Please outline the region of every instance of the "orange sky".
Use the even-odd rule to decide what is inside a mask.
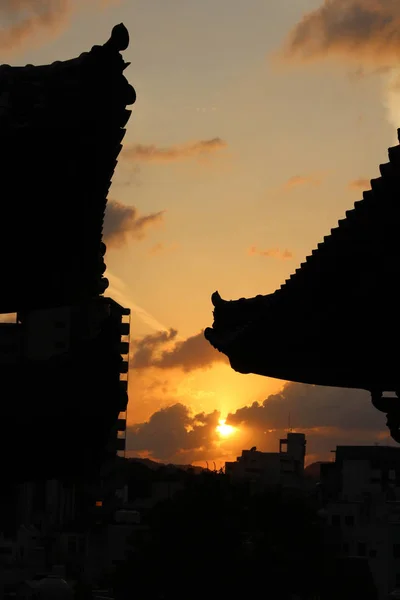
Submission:
[[[109,294],[132,309],[133,356],[130,376],[129,447],[162,461],[223,460],[256,443],[262,449],[276,449],[290,412],[296,428],[308,433],[310,456],[328,457],[337,443],[387,443],[383,417],[371,410],[367,394],[286,385],[280,381],[232,372],[225,359],[204,342],[201,331],[212,324],[211,293],[217,289],[224,298],[232,299],[273,292],[297,267],[368,187],[368,180],[378,175],[378,163],[387,161],[386,148],[394,143],[396,128],[400,124],[399,75],[396,65],[400,43],[400,6],[389,0],[300,0],[293,2],[278,0],[186,0],[74,1],[31,3],[16,0],[1,6],[0,61],[18,65],[46,63],[73,57],[108,39],[113,24],[123,21],[131,33],[131,44],[123,57],[132,63],[125,73],[138,94],[110,195],[106,223]],[[231,412],[238,428],[233,436],[222,440],[215,431],[219,418],[226,418]],[[283,389],[283,395],[263,405],[263,400]],[[239,411],[255,402],[261,403],[258,410]]]

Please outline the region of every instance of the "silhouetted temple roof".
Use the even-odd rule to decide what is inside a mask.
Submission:
[[[225,302],[216,291],[211,298],[215,307],[213,327],[205,329],[205,336],[214,347],[228,356],[232,367],[238,372],[259,374],[284,380],[323,385],[392,391],[400,390],[400,375],[393,346],[399,339],[399,312],[396,292],[400,268],[400,202],[400,145],[389,149],[389,162],[380,166],[381,177],[371,180],[371,187],[330,233],[280,288],[270,295]]]
[[[121,24],[114,27],[111,37],[103,46],[96,46],[74,59],[43,66],[16,67],[0,65],[0,192],[1,196],[0,231],[1,281],[0,286],[0,312],[15,312],[24,308],[43,307],[83,300],[104,291],[107,282],[101,280],[104,269],[101,255],[105,250],[101,245],[103,220],[109,188],[131,111],[126,110],[126,106],[135,103],[135,92],[122,73],[127,66],[119,52],[128,48],[129,36],[125,27]]]

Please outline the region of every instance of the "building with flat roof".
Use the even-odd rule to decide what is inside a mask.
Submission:
[[[273,486],[280,485],[284,487],[297,487],[301,485],[303,479],[306,450],[306,441],[305,434],[301,433],[294,433],[290,432],[285,439],[279,440],[279,452],[263,452],[254,447],[249,450],[243,450],[242,455],[233,462],[225,462],[225,473],[230,476],[233,481],[250,481]]]

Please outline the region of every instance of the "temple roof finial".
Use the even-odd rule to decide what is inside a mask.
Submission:
[[[212,294],[211,299],[212,303],[214,306],[215,308],[218,304],[222,304],[222,299],[218,291],[216,291]]]
[[[127,49],[129,45],[129,33],[127,29],[123,23],[121,23],[113,27],[112,31],[111,36],[106,45],[107,46],[115,48],[118,51],[123,51]]]

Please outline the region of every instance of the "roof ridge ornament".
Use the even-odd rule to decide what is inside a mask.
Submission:
[[[216,291],[212,294],[211,299],[212,303],[215,308],[217,305],[221,305],[224,302],[220,295],[218,291]]]
[[[110,39],[105,43],[105,47],[114,49],[120,52],[126,50],[129,46],[130,39],[128,30],[123,23],[121,23],[114,26],[112,30]]]

